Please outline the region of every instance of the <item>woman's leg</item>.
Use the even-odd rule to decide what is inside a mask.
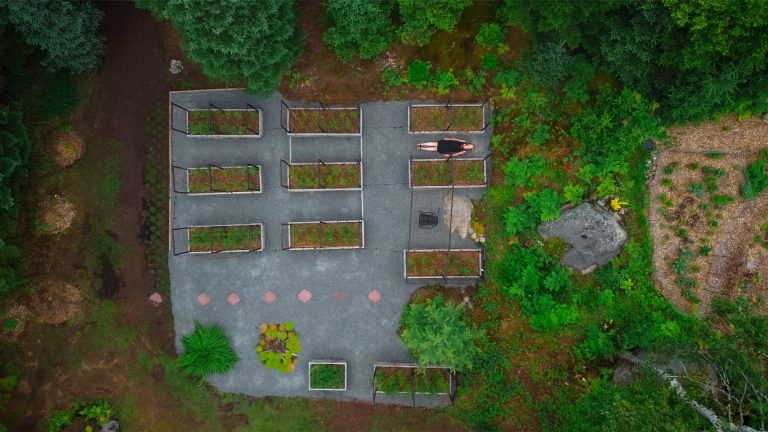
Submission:
[[[417,149],[425,151],[437,151],[438,142],[426,142],[424,143],[418,143],[417,145]]]

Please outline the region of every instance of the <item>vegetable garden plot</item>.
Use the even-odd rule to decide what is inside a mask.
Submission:
[[[376,365],[374,368],[374,384],[376,393],[393,394],[408,394],[412,393],[438,395],[438,394],[449,395],[451,391],[451,383],[452,377],[449,368],[431,367],[424,368],[413,366],[388,366]]]
[[[475,132],[479,133],[484,131],[485,127],[484,105],[411,105],[409,108],[409,133],[430,133],[450,131],[455,132]]]
[[[301,222],[288,224],[288,249],[352,249],[364,247],[364,227],[362,221],[335,221],[331,222]]]
[[[187,169],[187,176],[188,192],[194,194],[229,193],[261,192],[261,172],[260,167],[252,165],[247,166],[229,167],[221,167],[193,168]]]
[[[481,249],[457,249],[455,250],[408,250],[404,252],[405,277],[409,279],[414,278],[476,278],[481,276]]]
[[[425,187],[451,187],[453,182],[456,187],[473,187],[478,186],[483,188],[486,184],[485,159],[453,159],[449,160],[441,159],[431,159],[429,160],[411,160],[409,170],[411,186],[415,188]]]
[[[262,250],[262,229],[261,224],[256,224],[252,225],[203,226],[188,227],[188,240],[189,252],[194,253],[241,252],[254,251],[258,251]]]
[[[288,133],[293,134],[341,134],[356,135],[361,133],[361,112],[359,107],[352,108],[288,108]]]
[[[341,391],[345,391],[347,387],[347,366],[346,362],[340,361],[310,361],[308,365],[309,371],[309,383],[308,390]]]
[[[188,134],[192,136],[261,136],[261,119],[260,110],[252,110],[230,109],[223,110],[219,109],[207,109],[203,110],[188,110]]]
[[[297,163],[288,165],[288,188],[293,190],[312,189],[360,189],[362,184],[362,170],[360,162],[326,163],[318,162],[316,163]]]

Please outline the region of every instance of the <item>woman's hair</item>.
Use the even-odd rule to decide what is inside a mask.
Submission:
[[[470,150],[474,148],[474,144],[466,142],[462,144],[462,149],[470,149]]]

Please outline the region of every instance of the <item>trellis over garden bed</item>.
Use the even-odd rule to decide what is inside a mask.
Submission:
[[[408,113],[408,131],[412,134],[425,134],[447,132],[474,134],[484,133],[490,124],[490,117],[486,115],[486,108],[489,102],[487,98],[484,102],[474,103],[455,103],[451,100],[444,104],[428,104],[410,103]]]
[[[326,221],[294,222],[282,225],[282,246],[284,250],[353,249],[364,249],[365,239],[364,221],[360,220],[344,220],[342,221]]]
[[[409,183],[411,187],[417,189],[452,188],[487,187],[487,161],[491,155],[484,158],[416,159],[410,158],[409,163]]]
[[[171,129],[194,138],[258,138],[262,136],[263,124],[263,117],[261,110],[247,103],[229,104],[223,104],[216,105],[209,103],[205,108],[185,107],[175,102],[171,104],[172,116]],[[183,110],[186,115],[183,124],[176,124],[174,115],[176,110]]]
[[[242,253],[262,251],[264,242],[263,235],[263,227],[261,223],[249,224],[209,225],[174,228],[172,234],[172,249],[174,255],[191,254]]]
[[[321,103],[309,106],[290,106],[285,101],[281,101],[281,113],[280,118],[281,126],[288,135],[320,136],[329,135],[338,135],[359,136],[362,132],[362,110],[359,104],[351,105],[325,105]]]
[[[173,165],[173,189],[175,193],[195,195],[234,194],[255,193],[260,193],[262,189],[261,166],[249,164],[238,166],[228,166],[222,167],[210,164],[206,167],[186,168]]]
[[[339,360],[313,360],[308,362],[308,390],[313,391],[347,391],[347,362]]]
[[[372,389],[372,402],[376,402],[377,395],[388,394],[411,395],[412,405],[416,407],[416,395],[423,395],[437,396],[439,395],[448,396],[452,405],[455,399],[457,384],[455,375],[450,368],[442,366],[422,366],[415,363],[400,363],[376,362],[374,365]]]
[[[351,190],[362,190],[363,171],[362,164],[359,160],[354,162],[325,162],[321,160],[308,163],[290,163],[281,159],[281,185],[292,191]]]
[[[479,279],[482,275],[482,259],[483,249],[413,249],[403,251],[403,260],[404,276],[406,280],[465,279]]]

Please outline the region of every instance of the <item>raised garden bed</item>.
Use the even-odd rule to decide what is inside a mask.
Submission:
[[[346,362],[340,361],[310,361],[308,366],[309,368],[309,390],[340,391],[345,391],[347,387],[347,366]]]
[[[483,132],[485,124],[484,111],[484,105],[411,105],[409,112],[409,133],[431,133],[448,131],[459,132]]]
[[[481,250],[470,250],[407,250],[404,254],[405,278],[436,278],[440,277],[457,278],[476,278],[480,276],[481,272]]]
[[[482,159],[454,159],[450,160],[440,159],[432,159],[428,160],[410,160],[410,174],[411,186],[417,188],[434,188],[451,187],[452,178],[456,187],[473,187],[486,185],[486,180],[485,161]]]
[[[259,338],[256,348],[260,360],[266,367],[276,369],[283,373],[288,373],[293,372],[298,361],[298,355],[301,350],[298,332],[294,329],[294,322],[288,321],[284,323],[261,323]]]
[[[332,222],[309,222],[293,223],[289,224],[289,249],[314,249],[318,248],[331,249],[343,249],[362,248],[364,244],[364,230],[362,221],[336,221]]]
[[[292,164],[288,166],[288,188],[294,190],[345,189],[360,189],[362,184],[362,171],[361,164],[356,162],[332,163],[321,163],[308,163]]]
[[[429,394],[433,395],[450,393],[452,377],[448,368],[430,367],[424,368],[413,366],[384,366],[376,365],[374,371],[375,392],[379,393],[390,394],[409,394],[412,392],[419,394]]]
[[[252,225],[205,226],[190,227],[188,230],[188,245],[190,253],[244,252],[262,250],[262,229],[261,224],[256,224]]]
[[[259,110],[222,110],[214,109],[206,110],[190,110],[188,113],[188,134],[191,136],[261,136],[261,118]]]
[[[188,192],[194,194],[235,193],[252,193],[261,191],[261,171],[259,166],[248,166],[230,167],[192,168],[187,170],[187,176]]]
[[[290,108],[288,111],[288,131],[292,134],[339,134],[356,135],[361,133],[361,122],[360,109],[356,107],[354,108]]]

